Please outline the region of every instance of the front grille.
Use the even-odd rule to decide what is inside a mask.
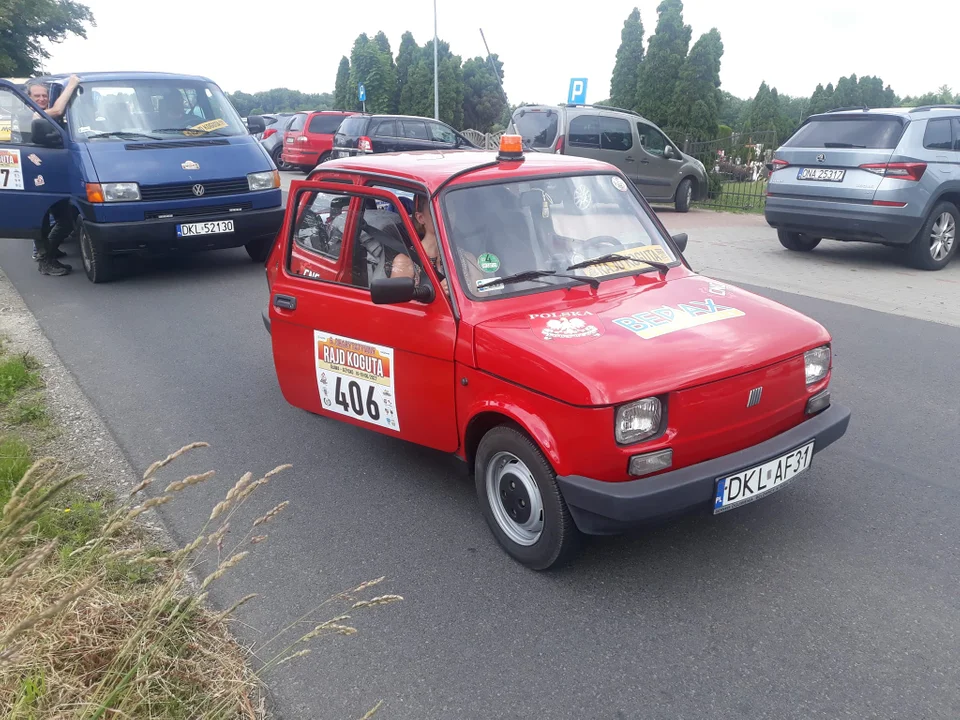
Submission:
[[[170,210],[148,211],[144,213],[144,220],[166,218],[186,217],[237,212],[252,209],[253,206],[252,202],[242,202],[229,205],[209,206],[171,209]]]
[[[205,140],[181,141],[169,141],[150,143],[132,143],[124,145],[126,150],[134,150],[181,149],[199,147],[230,145],[229,141],[222,139],[207,139]]]
[[[141,186],[141,198],[145,201],[170,200],[246,193],[250,191],[246,177],[227,180],[214,180],[204,182]],[[203,195],[197,195],[194,191],[194,185],[203,185]]]

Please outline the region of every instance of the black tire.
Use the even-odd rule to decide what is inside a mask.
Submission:
[[[914,267],[925,270],[940,270],[948,264],[957,251],[957,232],[960,225],[960,212],[955,205],[949,202],[940,202],[934,207],[920,231],[906,249],[908,262]],[[943,224],[947,226],[940,229],[941,236],[949,232],[948,245],[945,250],[937,244],[937,228]],[[942,236],[940,240],[948,240]]]
[[[325,152],[319,157],[317,165],[323,164],[329,160],[331,156],[331,152],[327,151],[329,152]]]
[[[481,510],[492,532],[506,552],[523,565],[535,570],[546,570],[556,566],[569,558],[580,542],[581,538],[556,482],[554,471],[538,447],[522,432],[510,426],[498,426],[487,432],[479,444],[475,464],[475,483]],[[494,494],[511,493],[506,502],[500,502],[494,508],[488,489],[488,472],[499,491]],[[542,521],[539,532],[525,531],[520,526],[521,521],[537,523],[532,513],[539,504],[541,510],[538,515]],[[517,542],[503,527],[513,528],[511,532],[526,532],[526,543]],[[521,513],[518,520],[512,523],[508,516],[515,510],[522,512],[528,507],[526,520]],[[528,482],[535,483],[536,498],[526,490]],[[497,472],[497,467],[506,468],[506,472]],[[525,497],[527,505],[522,507]]]
[[[778,230],[778,236],[780,244],[786,249],[797,252],[808,252],[813,250],[821,242],[821,238],[812,237],[806,234],[782,230]]]
[[[92,238],[81,217],[77,219],[76,232],[80,249],[82,265],[88,280],[96,284],[108,282],[115,278],[115,267],[114,258],[104,246]]]
[[[286,163],[282,160],[282,156],[283,146],[279,145],[272,152],[271,156],[278,170],[286,170]]]
[[[258,263],[265,263],[271,252],[273,245],[273,237],[268,236],[249,242],[244,246],[251,260]]]
[[[675,196],[675,208],[678,213],[686,213],[690,208],[692,202],[693,192],[693,180],[690,178],[684,178],[678,186]]]

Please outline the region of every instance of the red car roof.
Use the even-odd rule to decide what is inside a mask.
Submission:
[[[459,150],[450,152],[430,151],[376,154],[328,161],[310,175],[319,180],[326,171],[347,170],[381,173],[387,176],[410,180],[425,185],[431,193],[452,176],[473,167],[496,161],[498,154],[494,151],[478,151]],[[522,162],[508,161],[461,176],[452,184],[513,178],[542,174],[606,171],[618,172],[615,167],[605,162],[551,153],[526,152]]]

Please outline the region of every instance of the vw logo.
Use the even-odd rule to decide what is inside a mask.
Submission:
[[[199,197],[204,195],[205,189],[202,184],[196,184],[192,186],[192,191],[195,196]]]
[[[817,162],[821,163],[825,162],[825,155],[821,153],[817,155]]]

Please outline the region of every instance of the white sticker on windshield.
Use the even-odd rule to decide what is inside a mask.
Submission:
[[[494,277],[476,281],[477,289],[478,292],[486,292],[496,290],[501,290],[505,287],[503,283],[492,282],[501,279],[498,277]],[[491,284],[485,284],[487,283],[493,283]]]
[[[627,186],[625,182],[619,177],[613,177],[612,182],[613,186],[618,190],[622,192],[627,192]]]

